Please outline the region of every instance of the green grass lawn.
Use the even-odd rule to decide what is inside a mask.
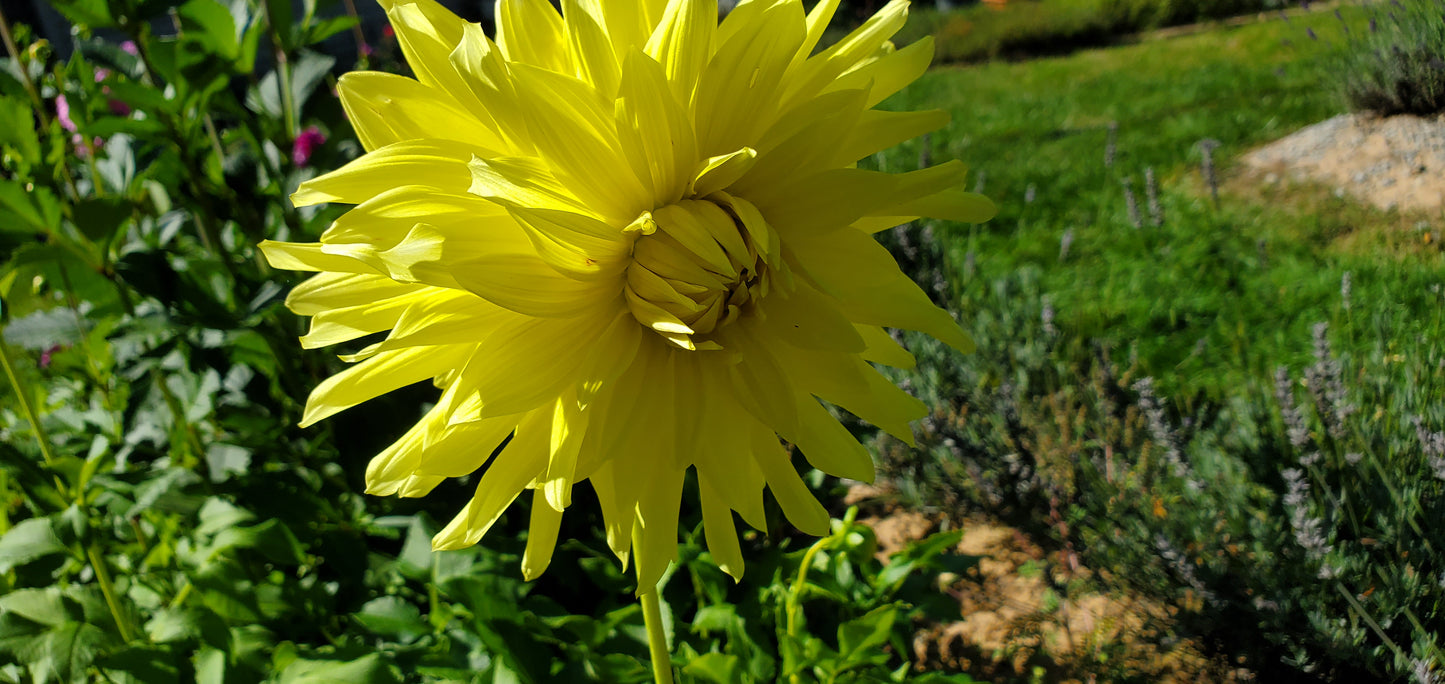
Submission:
[[[1344,271],[1352,272],[1355,316],[1376,318],[1398,345],[1417,333],[1439,333],[1438,297],[1427,290],[1441,262],[1437,251],[1401,253],[1411,236],[1391,235],[1398,219],[1339,200],[1318,202],[1310,210],[1291,210],[1226,191],[1218,209],[1209,202],[1200,171],[1200,140],[1216,139],[1215,164],[1222,178],[1231,177],[1231,160],[1243,152],[1340,112],[1339,101],[1321,66],[1339,23],[1330,13],[1316,14],[1038,61],[937,69],[900,97],[900,108],[941,106],[954,116],[948,129],[932,136],[933,160],[963,159],[1001,208],[997,218],[974,231],[961,227],[941,232],[965,316],[978,305],[978,283],[970,283],[964,272],[967,251],[975,252],[978,281],[1025,267],[1038,268],[1062,324],[1081,336],[1111,339],[1122,350],[1136,343],[1146,371],[1171,391],[1222,396],[1246,374],[1255,376],[1308,358],[1310,325],[1340,317],[1339,286]],[[1165,227],[1149,228],[1143,179],[1150,166],[1160,180]],[[1136,231],[1129,220],[1122,181],[1129,178],[1147,226]],[[891,168],[916,164],[917,142],[888,154],[880,163]],[[1110,123],[1117,122],[1117,152],[1112,169],[1103,165]],[[1060,242],[1067,230],[1074,236],[1067,260],[1060,262]],[[1350,250],[1340,249],[1341,239],[1362,231],[1376,239],[1349,241]],[[1287,207],[1316,191],[1300,188]],[[1305,28],[1313,28],[1322,39],[1309,40]]]
[[[1431,658],[1440,620],[1419,576],[1439,577],[1445,563],[1427,549],[1445,496],[1410,421],[1445,427],[1445,334],[1439,240],[1427,241],[1443,218],[1378,211],[1310,184],[1266,187],[1234,163],[1242,153],[1344,111],[1328,72],[1343,29],[1331,11],[1167,38],[1147,35],[1137,44],[1031,61],[936,69],[892,103],[901,108],[943,107],[953,115],[951,126],[929,139],[932,163],[961,158],[1001,211],[990,223],[978,227],[931,224],[885,238],[924,285],[932,284],[979,340],[979,353],[961,357],[913,336],[921,363],[909,382],[941,411],[924,428],[919,451],[883,442],[884,465],[906,500],[946,510],[981,507],[1082,551],[1086,563],[1110,573],[1113,583],[1178,605],[1177,628],[1272,681],[1308,667],[1336,682],[1387,679]],[[1310,472],[1312,511],[1328,529],[1335,579],[1321,581],[1319,560],[1302,552],[1282,470],[1306,467],[1309,454],[1323,454],[1324,465]],[[1343,428],[1332,428],[1311,332],[1322,322],[1352,410]],[[1302,437],[1287,436],[1273,376],[1283,367],[1310,428]],[[919,165],[920,142],[877,157],[873,163],[896,172]],[[1200,140],[1216,140],[1213,160],[1222,188],[1216,205],[1202,176]],[[1143,179],[1150,168],[1158,179],[1164,225],[1150,226]],[[1136,382],[1151,377],[1162,409],[1153,412]],[[1147,673],[1100,671],[1104,680],[1147,681]],[[1124,196],[1128,180],[1144,225],[1136,229]],[[1171,441],[1188,465],[1185,473],[1166,465]],[[1111,124],[1117,124],[1113,165],[1104,165]],[[1344,20],[1363,25],[1364,9],[1348,7]],[[1340,293],[1345,273],[1352,277],[1349,306]]]

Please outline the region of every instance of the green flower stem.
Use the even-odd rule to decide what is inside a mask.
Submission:
[[[119,631],[123,643],[129,643],[133,638],[128,621],[124,619],[122,610],[117,597],[116,591],[103,558],[95,546],[91,546],[86,551],[104,598]]]
[[[671,659],[662,623],[660,604],[660,592],[657,586],[649,587],[645,592],[639,584],[638,596],[643,612],[648,639],[649,649],[655,684],[673,684]],[[634,569],[637,570],[636,559],[641,546],[640,530],[635,528],[632,537]]]
[[[649,648],[655,684],[673,684],[670,656],[662,626],[659,592],[654,588],[638,596],[642,607],[648,636]]]
[[[834,537],[830,536],[820,539],[811,546],[805,554],[800,565],[796,579],[787,600],[786,607],[787,634],[791,637],[796,637],[798,625],[797,617],[800,609],[800,600],[802,591],[806,584],[806,578],[810,567],[814,559],[819,552],[831,545]]]
[[[4,369],[13,391],[35,435],[43,460],[48,467],[53,467],[55,463],[48,436],[31,401],[27,388],[14,367],[8,348],[3,339],[3,328],[0,328],[0,363]],[[55,484],[62,498],[69,499],[68,489],[62,479],[56,474]]]

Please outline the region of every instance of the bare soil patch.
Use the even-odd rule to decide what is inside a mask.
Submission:
[[[1445,207],[1445,115],[1428,118],[1405,115],[1384,118],[1360,114],[1346,114],[1311,126],[1246,154],[1241,159],[1242,165],[1256,174],[1264,183],[1272,185],[1285,181],[1315,183],[1332,189],[1337,196],[1350,195],[1359,201],[1384,210],[1398,209],[1404,212],[1439,214]]]
[[[1205,657],[1192,642],[1171,638],[1165,633],[1177,608],[1134,596],[1097,590],[1092,572],[1067,551],[1049,551],[1017,529],[987,517],[972,517],[962,524],[965,534],[956,552],[982,558],[965,576],[945,578],[946,590],[959,601],[959,617],[955,622],[925,627],[914,636],[915,660],[930,670],[964,671],[977,678],[994,682],[1031,681],[1042,675],[1044,680],[1061,684],[1112,681],[1122,678],[1150,682],[1208,683],[1250,680],[1251,673]],[[859,520],[875,529],[881,558],[939,529],[945,518],[888,506],[875,497],[883,493],[870,487],[856,489],[847,499],[874,513]]]

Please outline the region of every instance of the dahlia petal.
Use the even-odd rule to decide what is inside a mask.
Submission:
[[[563,276],[538,257],[519,254],[496,254],[453,265],[451,273],[461,286],[483,298],[505,308],[530,316],[559,318],[575,316],[602,308],[608,300],[619,299],[619,290]]]
[[[836,155],[840,144],[848,138],[862,115],[866,90],[856,89],[825,93],[785,112],[760,138],[758,145],[760,159],[739,182],[729,184],[729,191],[745,196],[753,195],[753,190],[789,182],[801,173],[806,175]],[[833,168],[852,165],[856,158],[843,163],[831,163],[823,168]]]
[[[417,222],[422,221],[434,225],[450,225],[465,222],[470,228],[479,220],[496,219],[508,215],[504,208],[469,193],[446,193],[422,186],[402,185],[383,192],[360,204],[336,219],[321,236],[321,242],[329,243],[369,242],[384,250],[396,245]]]
[[[811,55],[828,27],[840,4],[840,0],[819,0],[809,12],[806,19],[807,34],[804,43],[800,46],[795,59],[795,63],[804,59]]]
[[[349,256],[325,253],[322,243],[294,243],[266,240],[258,245],[270,265],[275,268],[288,270],[379,275],[385,275],[380,270],[373,266]]]
[[[845,142],[833,152],[826,164],[833,166],[850,164],[883,150],[888,149],[902,142],[941,128],[949,124],[949,113],[939,110],[900,112],[871,110],[865,110]]]
[[[758,324],[764,336],[784,341],[791,345],[812,350],[853,353],[862,352],[867,346],[850,320],[839,311],[837,304],[807,284],[799,282],[792,292],[777,291],[768,296],[760,305],[766,314]]]
[[[592,354],[581,372],[577,386],[579,392],[578,403],[586,409],[601,391],[615,381],[632,366],[642,342],[643,330],[626,310],[617,315],[603,332],[591,342]]]
[[[825,90],[864,88],[868,89],[869,95],[866,102],[869,107],[876,105],[918,79],[925,73],[934,56],[934,42],[932,36],[928,36],[906,47],[882,56],[840,76],[829,85]]]
[[[812,466],[832,475],[864,482],[872,482],[875,476],[874,464],[869,453],[844,426],[811,396],[799,396],[798,400],[799,429],[795,434],[783,436],[795,445]]]
[[[530,581],[540,576],[548,567],[554,552],[560,528],[562,513],[544,504],[539,490],[532,497],[531,511],[526,544],[521,565],[525,581]]]
[[[471,159],[468,165],[471,176],[469,192],[510,208],[554,209],[599,218],[598,214],[587,207],[553,177],[549,170],[533,159],[522,157],[506,157],[486,159],[477,157]]]
[[[740,580],[744,571],[744,562],[730,508],[725,504],[723,498],[716,493],[711,484],[699,477],[699,491],[704,522],[705,538],[708,549],[719,568],[734,578],[735,582]]]
[[[467,24],[464,28],[462,38],[447,56],[451,66],[461,77],[461,82],[468,92],[454,96],[481,120],[489,123],[506,140],[515,154],[532,152],[528,138],[525,106],[519,99],[511,82],[511,71],[501,51],[486,35],[479,24]]]
[[[699,77],[694,121],[698,132],[701,153],[710,156],[727,153],[748,146],[757,131],[766,129],[778,108],[779,88],[786,70],[805,37],[805,20],[800,3],[786,3],[772,6],[760,12],[750,30],[738,33],[719,43],[716,52]]]
[[[609,461],[594,471],[588,479],[592,484],[598,498],[599,506],[602,512],[605,535],[609,547],[620,560],[625,571],[629,561],[632,542],[631,532],[635,516],[634,512],[636,501],[630,488],[624,491],[622,487],[625,478],[619,479],[614,473],[614,463]]]
[[[416,463],[414,474],[447,478],[456,478],[470,475],[486,464],[497,448],[518,427],[518,417],[514,414],[449,426],[442,431],[437,439],[427,443]]]
[[[713,55],[715,34],[717,26],[717,0],[672,0],[667,3],[665,12],[646,43],[645,52],[660,65],[677,99],[685,106],[689,104],[701,73]]]
[[[439,292],[411,305],[403,311],[399,319],[389,326],[391,330],[386,339],[342,360],[363,359],[384,351],[419,346],[435,346],[474,343],[477,339],[478,331],[490,329],[509,317],[516,317],[515,313],[500,308],[467,292],[437,288]]]
[[[615,53],[604,26],[602,11],[593,0],[562,0],[563,20],[574,72],[578,77],[594,86],[597,91],[610,96],[616,91],[620,71]]]
[[[429,288],[422,285],[396,282],[377,274],[358,274],[339,272],[322,272],[298,284],[288,295],[284,304],[298,315],[312,316],[329,309],[356,306],[370,302],[424,292]]]
[[[802,269],[822,291],[833,296],[845,314],[857,323],[912,329],[927,333],[964,353],[972,353],[974,346],[973,341],[947,312],[935,306],[918,285],[900,271],[888,252],[869,235],[859,231],[847,230],[821,237],[796,240],[796,259]]]
[[[513,82],[528,109],[530,138],[556,177],[584,203],[606,218],[625,223],[650,207],[650,193],[645,190],[623,154],[613,125],[614,109],[608,108],[605,122],[592,117],[578,104],[595,98],[596,94],[581,81],[543,70],[517,68]]]
[[[830,518],[825,508],[820,504],[794,469],[786,452],[774,436],[761,432],[756,434],[752,452],[753,458],[765,476],[768,486],[788,519],[803,533],[815,536],[827,535],[830,528]]]
[[[474,387],[482,402],[482,418],[533,410],[558,397],[569,383],[574,383],[592,350],[577,341],[594,339],[612,319],[595,316],[581,319],[520,319],[499,324],[483,339],[477,351],[479,364],[476,369],[468,368],[469,376],[475,372]]]
[[[796,77],[790,80],[788,100],[793,101],[803,97],[812,97],[840,76],[856,66],[863,60],[875,54],[881,46],[907,22],[908,0],[891,0],[888,4],[848,35],[819,54],[808,59],[802,64]]]
[[[407,184],[429,187],[445,192],[465,193],[473,180],[467,164],[477,153],[487,153],[483,149],[454,141],[428,139],[399,142],[373,151],[332,172],[302,183],[291,197],[292,203],[298,207],[327,202],[361,203],[396,187],[399,179],[406,179]]]
[[[419,297],[403,296],[377,300],[350,307],[321,310],[311,318],[308,334],[299,338],[304,349],[314,349],[352,340],[368,335],[392,329],[408,310],[417,304]]]
[[[626,240],[621,232],[600,221],[580,214],[552,209],[538,209],[515,207],[508,210],[529,238],[537,256],[562,274],[581,280],[594,280],[620,274],[630,250],[630,241]]]
[[[882,328],[870,325],[856,325],[856,330],[865,339],[866,347],[861,356],[864,360],[900,369],[913,369],[916,365],[916,358],[897,342]]]
[[[637,505],[637,512],[639,532],[638,547],[634,550],[639,594],[652,590],[656,587],[669,564],[676,558],[678,546],[678,519],[685,471],[665,465],[655,465],[655,472],[639,498]],[[649,461],[655,464],[659,461]]]
[[[366,493],[383,496],[395,494],[405,486],[416,470],[416,465],[421,455],[424,437],[432,422],[442,420],[439,413],[434,409],[414,425],[399,439],[370,460],[365,475]]]
[[[952,162],[905,174],[897,175],[851,168],[834,169],[786,183],[756,189],[750,197],[768,219],[770,224],[786,237],[803,237],[838,230],[865,216],[876,215],[894,216],[910,203],[945,191],[962,183],[966,176],[966,168],[961,162]]]
[[[490,118],[486,108],[474,98],[462,75],[449,58],[454,49],[463,42],[470,25],[434,0],[381,0],[408,63],[422,84],[445,91],[480,121],[489,122]]]
[[[911,423],[926,416],[928,412],[927,405],[900,389],[865,362],[850,354],[822,353],[812,350],[785,349],[779,352],[780,361],[788,368],[798,388],[849,411],[860,418],[883,429],[911,446],[913,442]]]
[[[558,72],[571,69],[565,58],[564,44],[566,40],[562,18],[553,5],[545,0],[499,0],[496,7],[497,21],[496,44],[508,61],[525,63]]]
[[[581,445],[585,437],[587,422],[590,416],[569,393],[558,400],[555,405],[550,444],[550,454],[546,471],[540,480],[537,489],[542,499],[534,498],[533,507],[544,504],[559,513],[571,504],[571,493],[576,475],[576,468]]]
[[[545,464],[546,443],[549,430],[546,423],[550,418],[550,412],[534,412],[527,416],[517,428],[514,438],[493,460],[484,472],[471,501],[449,524],[434,536],[432,544],[434,550],[456,550],[477,544],[521,492],[541,471]]]
[[[399,388],[434,377],[463,362],[471,353],[472,347],[456,346],[436,349],[421,347],[403,349],[379,354],[326,379],[313,390],[308,398],[300,426],[305,427],[353,406]]]
[[[730,153],[714,156],[703,162],[690,186],[688,194],[701,197],[705,197],[721,191],[732,185],[745,175],[754,165],[759,155],[757,151],[751,148],[745,147]]]
[[[960,188],[950,188],[937,193],[922,197],[881,211],[876,215],[863,218],[853,224],[854,228],[870,234],[924,217],[936,218],[958,222],[981,223],[991,219],[996,213],[996,206],[986,196],[965,191]]]
[[[506,145],[496,133],[479,121],[448,93],[403,76],[377,72],[349,72],[337,81],[337,91],[344,109],[364,149],[371,151],[402,141],[438,137],[449,138],[492,150],[505,150]]]
[[[667,79],[658,63],[634,51],[626,56],[620,85],[617,110],[618,132],[623,151],[638,178],[652,189],[653,206],[664,206],[681,199],[687,186],[686,174],[692,171],[698,160],[697,146],[686,108],[669,92]]]

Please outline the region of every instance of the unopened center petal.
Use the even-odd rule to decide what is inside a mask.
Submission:
[[[710,334],[749,312],[756,300],[766,294],[770,277],[767,255],[770,229],[757,218],[757,213],[742,200],[719,194],[705,199],[687,199],[642,215],[632,226],[639,234],[633,249],[633,259],[628,269],[625,294],[634,318],[678,346],[690,350],[720,348]]]

